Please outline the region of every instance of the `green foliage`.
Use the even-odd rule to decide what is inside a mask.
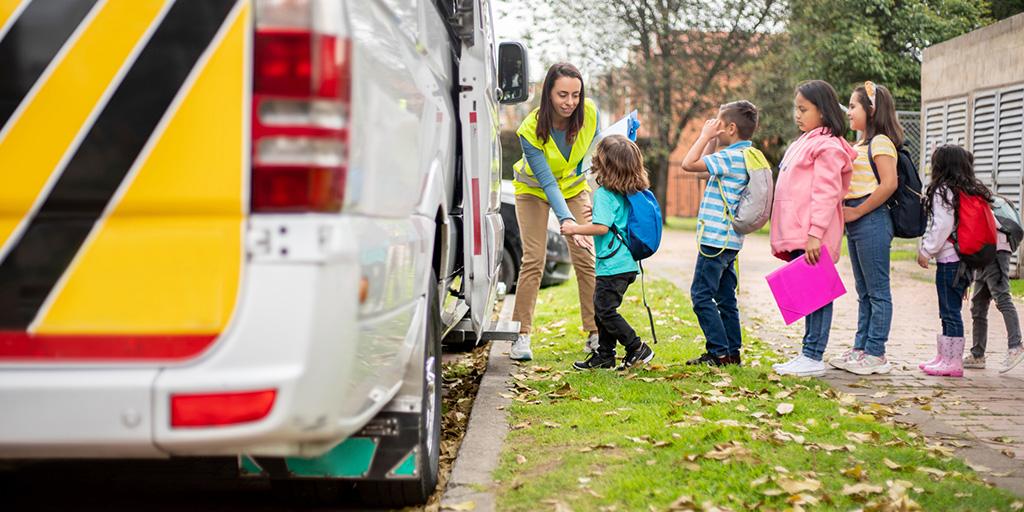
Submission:
[[[917,111],[920,100],[920,66],[924,48],[979,28],[991,22],[988,2],[973,0],[791,0],[788,5],[788,18],[785,44],[779,45],[777,51],[754,63],[748,68],[753,74],[746,91],[762,109],[762,129],[759,135],[769,146],[796,136],[791,120],[793,90],[800,81],[811,79],[822,79],[832,83],[844,104],[856,86],[868,80],[887,86],[894,94],[898,108]]]

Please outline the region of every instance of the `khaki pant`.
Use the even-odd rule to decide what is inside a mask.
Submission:
[[[546,259],[547,229],[550,208],[547,202],[533,195],[522,194],[516,196],[516,211],[522,244],[523,254],[517,284],[513,320],[520,322],[520,333],[531,333],[534,310]],[[570,240],[569,247],[574,270],[577,276],[582,323],[585,330],[596,333],[597,328],[594,317],[595,261],[593,255]],[[585,224],[591,222],[591,201],[589,192],[584,192],[566,200],[568,206],[578,223]]]

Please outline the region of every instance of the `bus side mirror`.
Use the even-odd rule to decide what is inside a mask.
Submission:
[[[518,42],[503,42],[499,44],[498,59],[498,101],[502,104],[516,104],[526,101],[529,96],[529,83],[527,51],[524,45]]]

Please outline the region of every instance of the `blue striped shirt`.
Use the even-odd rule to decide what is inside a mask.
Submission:
[[[738,250],[742,248],[743,236],[736,232],[725,214],[719,183],[721,183],[729,210],[734,214],[739,203],[740,197],[746,187],[749,180],[744,157],[743,150],[752,146],[751,141],[740,141],[722,150],[702,158],[710,175],[699,210],[698,219],[704,224],[700,244],[712,247]]]

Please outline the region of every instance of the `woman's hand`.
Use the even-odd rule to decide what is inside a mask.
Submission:
[[[924,269],[929,269],[929,258],[923,254],[918,253],[917,262],[920,267]]]
[[[844,220],[847,224],[855,221],[862,217],[863,215],[857,207],[844,207],[843,210],[844,216]]]
[[[575,231],[578,226],[578,224],[574,221],[570,219],[561,223],[561,235],[567,236],[576,234]]]
[[[807,262],[812,265],[816,265],[820,259],[822,243],[820,239],[809,235],[805,247],[805,253]]]

